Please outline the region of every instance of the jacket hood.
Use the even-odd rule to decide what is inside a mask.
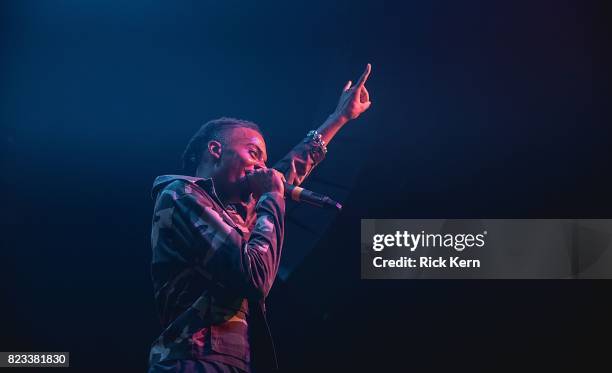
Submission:
[[[193,183],[206,182],[212,179],[206,179],[197,177],[182,175],[162,175],[155,178],[152,189],[151,194],[152,198],[155,199],[158,193],[169,184],[177,180],[184,180]]]

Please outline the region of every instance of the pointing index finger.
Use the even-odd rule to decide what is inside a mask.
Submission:
[[[359,80],[357,84],[357,86],[363,86],[367,80],[370,74],[371,70],[371,65],[369,62],[366,66],[366,68]]]

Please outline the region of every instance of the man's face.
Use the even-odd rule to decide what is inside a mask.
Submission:
[[[265,142],[260,133],[253,129],[242,127],[237,127],[227,131],[225,136],[226,140],[222,147],[219,163],[214,176],[215,185],[219,191],[224,194],[226,198],[233,199],[239,198],[244,201],[248,200],[248,193],[245,197],[241,190],[246,173],[251,172],[257,168],[265,167],[267,156]]]

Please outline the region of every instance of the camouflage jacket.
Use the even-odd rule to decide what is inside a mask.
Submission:
[[[273,367],[277,365],[272,341],[265,317],[265,299],[277,274],[280,261],[284,230],[285,200],[279,193],[266,193],[258,200],[248,204],[224,206],[216,195],[213,180],[179,175],[165,175],[155,178],[152,194],[155,199],[151,238],[153,254],[151,271],[158,313],[164,330],[151,347],[149,361],[151,365],[161,361],[179,359],[199,359],[220,361],[248,371],[251,363],[250,338],[257,329],[260,336],[254,346],[264,345],[254,356],[258,361]],[[325,152],[318,143],[307,137],[273,167],[282,172],[289,183],[299,185],[325,156]]]

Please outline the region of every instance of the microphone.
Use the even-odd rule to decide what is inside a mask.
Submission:
[[[342,205],[328,197],[294,185],[284,182],[284,193],[286,198],[289,198],[299,203],[301,202],[309,204],[318,207],[328,209],[334,209],[341,212]]]
[[[331,209],[341,211],[342,205],[329,197],[311,191],[298,186],[293,185],[284,181],[284,197],[299,203],[306,203],[320,208]],[[247,176],[242,179],[241,188],[243,196],[251,193],[247,177],[250,172],[247,172]]]

